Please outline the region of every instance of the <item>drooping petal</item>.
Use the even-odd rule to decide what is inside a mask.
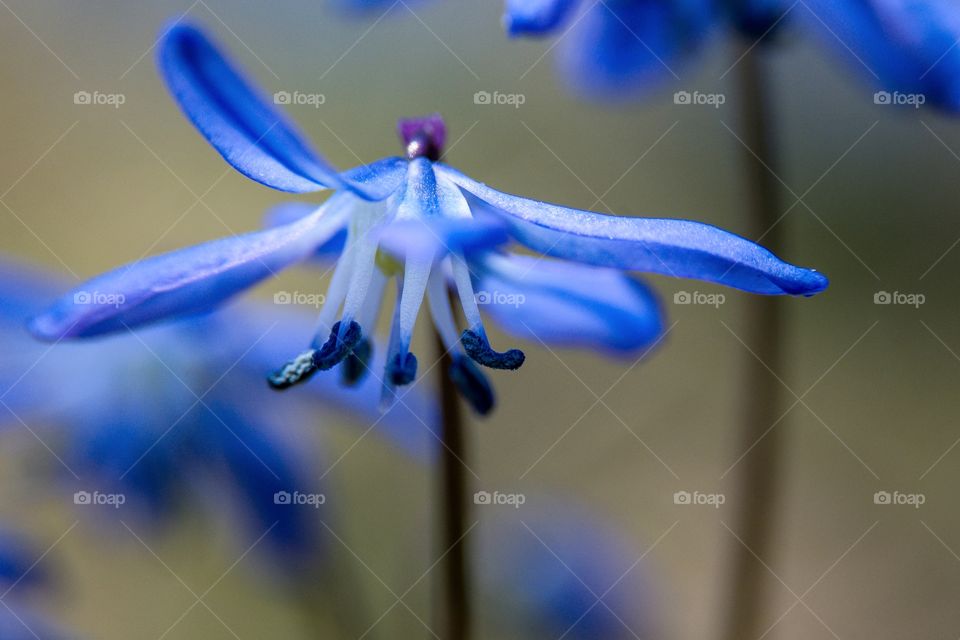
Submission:
[[[808,27],[836,51],[840,57],[849,60],[851,67],[885,91],[906,94],[904,99],[920,100],[953,111],[960,110],[960,49],[956,46],[960,37],[960,6],[953,0],[809,0],[800,13]],[[879,104],[898,104],[894,95],[877,95],[875,101]]]
[[[444,165],[442,171],[473,197],[478,208],[500,215],[509,225],[514,237],[531,248],[549,255],[594,265],[704,280],[759,294],[814,295],[828,286],[828,278],[813,270],[797,267],[782,261],[761,246],[711,225],[685,220],[611,216],[553,205],[499,192]]]
[[[87,337],[122,330],[162,319],[192,314],[212,309],[229,298],[294,263],[305,259],[343,227],[346,212],[331,198],[329,208],[318,210],[309,217],[284,226],[213,241],[136,262],[90,280],[65,295],[49,310],[32,321],[30,330],[39,338],[49,340],[72,337]]]
[[[506,0],[503,21],[508,35],[551,35],[561,27],[579,3],[579,0]]]
[[[614,353],[629,354],[650,346],[662,333],[662,313],[654,293],[639,281],[617,270],[588,266],[557,260],[518,255],[493,255],[472,266],[479,275],[477,297],[480,307],[512,336],[564,347],[582,347]]]
[[[170,91],[184,112],[202,134],[227,162],[247,177],[278,190],[298,193],[315,191],[326,188],[348,188],[366,199],[382,199],[392,191],[389,185],[382,185],[379,179],[364,181],[343,176],[311,149],[289,121],[262,96],[227,60],[202,31],[191,25],[181,23],[173,26],[162,37],[159,49],[159,67]]]
[[[616,98],[630,96],[649,90],[666,81],[679,79],[679,69],[689,55],[696,51],[704,42],[714,21],[713,0],[609,0],[592,4],[559,43],[559,62],[561,73],[574,89],[588,97]]]

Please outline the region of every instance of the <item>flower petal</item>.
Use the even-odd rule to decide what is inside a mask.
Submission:
[[[472,265],[479,275],[477,297],[479,304],[500,326],[513,336],[559,346],[597,349],[613,353],[628,354],[647,347],[656,341],[662,331],[662,317],[660,307],[653,292],[638,280],[616,270],[529,256],[496,254]]]
[[[818,272],[785,263],[764,248],[741,237],[707,224],[684,220],[611,216],[553,205],[499,192],[444,165],[441,171],[474,198],[472,206],[497,214],[507,221],[514,237],[531,248],[549,255],[594,265],[704,280],[755,293],[774,295],[814,295],[828,287],[828,279]]]
[[[559,62],[561,73],[574,89],[585,95],[612,98],[632,95],[677,77],[677,67],[704,42],[714,21],[713,0],[684,0],[665,2],[599,2],[592,5],[559,44]]]
[[[550,35],[561,27],[579,3],[579,0],[506,0],[505,12],[503,18],[504,25],[509,35]]]
[[[326,188],[347,188],[367,199],[381,199],[390,193],[375,180],[366,183],[345,177],[313,151],[284,116],[266,101],[263,97],[226,59],[201,30],[188,24],[176,24],[162,36],[159,51],[159,67],[170,91],[186,115],[209,142],[233,167],[251,179],[279,190],[298,193],[315,191]]]
[[[165,318],[187,315],[212,309],[229,298],[293,263],[306,258],[344,226],[347,211],[335,204],[335,195],[329,208],[323,207],[310,216],[288,225],[210,242],[136,262],[90,280],[62,297],[50,310],[34,319],[30,327],[35,336],[48,340],[72,337],[87,337],[130,328]]]
[[[404,191],[398,201],[396,219],[381,229],[379,241],[381,247],[394,256],[404,260],[407,256],[432,256],[437,260],[450,253],[466,253],[499,245],[508,240],[505,224],[492,216],[477,220],[471,213],[469,205],[459,188],[450,180],[436,174],[431,163],[424,158],[409,162]]]

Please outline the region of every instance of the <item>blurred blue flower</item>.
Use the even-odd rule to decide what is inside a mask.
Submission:
[[[477,564],[482,596],[487,610],[497,611],[498,615],[489,617],[488,624],[496,625],[496,637],[513,637],[521,627],[531,637],[610,640],[657,637],[653,597],[647,578],[648,571],[637,563],[642,551],[634,548],[627,539],[594,515],[578,509],[568,501],[544,503],[543,497],[531,497],[520,516],[503,510],[489,520],[480,534]]]
[[[575,0],[507,0],[503,24],[510,36],[562,36],[558,43],[558,53],[561,75],[579,92],[586,96],[607,98],[630,97],[640,92],[645,92],[677,77],[677,67],[686,62],[706,41],[721,12],[716,0],[606,0],[598,2]]]
[[[38,563],[44,556],[43,550],[35,547],[21,535],[3,527],[0,531],[0,610],[0,637],[4,640],[34,640],[38,638],[53,640],[69,637],[68,635],[22,602],[20,591],[25,588],[41,586],[49,583],[49,573]]]
[[[712,226],[684,220],[618,217],[571,209],[498,192],[440,162],[446,131],[440,116],[404,120],[398,125],[407,158],[391,157],[340,174],[325,162],[228,62],[200,30],[181,24],[169,29],[160,45],[160,66],[170,90],[192,122],[225,159],[246,176],[281,191],[308,192],[331,188],[336,192],[316,209],[293,204],[274,214],[275,225],[265,230],[207,243],[144,260],[93,279],[68,294],[31,324],[34,335],[47,340],[95,336],[207,310],[287,267],[343,245],[319,320],[319,330],[309,348],[268,377],[272,386],[284,389],[345,361],[344,378],[353,382],[367,370],[371,334],[390,278],[396,277],[398,295],[383,379],[387,393],[416,379],[417,358],[409,351],[416,318],[426,296],[433,321],[453,359],[451,376],[465,398],[482,414],[493,408],[492,389],[475,364],[498,369],[517,369],[525,358],[520,350],[493,351],[479,313],[482,305],[514,335],[623,353],[650,346],[662,332],[658,306],[650,290],[624,272],[634,270],[705,280],[761,294],[811,295],[826,289],[827,279],[819,273],[787,264],[756,244]],[[510,238],[561,261],[520,256],[495,250]],[[452,282],[468,327],[458,333],[448,295]]]
[[[855,71],[861,72],[882,91],[906,94],[905,100],[921,96],[924,102],[951,111],[960,111],[960,49],[956,46],[960,38],[960,4],[953,0],[805,0],[809,9],[806,22],[825,44],[833,48],[839,57],[846,59]],[[878,96],[878,104],[893,103],[897,99],[889,95],[889,100]]]
[[[7,262],[0,262],[0,343],[4,347],[0,369],[0,415],[8,426],[50,424],[54,434],[67,441],[62,458],[65,478],[77,493],[74,501],[95,508],[94,494],[123,496],[122,513],[144,517],[153,525],[164,525],[184,506],[201,504],[205,511],[225,512],[246,521],[255,538],[270,530],[264,541],[290,569],[320,549],[320,520],[327,516],[322,505],[310,503],[310,496],[326,496],[317,481],[311,434],[318,412],[337,407],[411,454],[422,457],[430,442],[423,432],[436,430],[437,411],[426,396],[414,392],[384,415],[378,411],[379,387],[371,382],[347,390],[333,383],[307,385],[294,401],[281,402],[262,385],[262,372],[277,350],[289,350],[311,333],[311,319],[288,307],[267,309],[255,304],[238,305],[213,314],[103,339],[96,344],[62,343],[47,346],[32,340],[23,325],[63,289],[54,277]],[[283,496],[308,496],[299,503]],[[82,292],[92,301],[100,293]],[[116,513],[110,505],[97,513]]]
[[[506,0],[504,23],[510,35],[557,37],[561,73],[574,89],[588,97],[611,98],[634,97],[678,77],[677,69],[705,44],[714,27],[730,23],[749,38],[765,43],[785,23],[792,23],[805,32],[815,34],[860,72],[866,71],[880,90],[924,96],[925,102],[953,111],[960,109],[960,52],[955,45],[960,39],[960,5],[954,0],[808,0],[796,3],[785,0],[604,0],[593,4],[584,0]]]

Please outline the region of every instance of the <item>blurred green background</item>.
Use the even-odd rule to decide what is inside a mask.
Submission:
[[[445,0],[349,18],[323,2],[142,2],[5,0],[0,7],[0,201],[0,249],[80,279],[150,254],[257,227],[266,208],[286,198],[234,173],[181,116],[156,75],[152,48],[164,22],[184,12],[207,27],[268,90],[324,94],[324,105],[287,108],[334,164],[343,168],[400,152],[394,131],[396,117],[440,111],[448,121],[451,165],[505,191],[597,211],[699,219],[742,233],[747,227],[734,71],[720,80],[738,54],[719,36],[695,65],[677,68],[681,80],[642,104],[592,105],[571,98],[554,73],[549,41],[507,41],[500,28],[500,3]],[[931,111],[878,106],[854,66],[788,33],[771,56],[784,182],[803,200],[784,216],[785,260],[824,271],[833,281],[827,294],[789,301],[788,366],[776,373],[803,402],[784,390],[782,432],[788,451],[775,552],[767,558],[770,638],[942,638],[960,636],[960,521],[958,517],[960,337],[958,322],[960,126]],[[752,391],[739,384],[751,359],[743,312],[745,294],[725,290],[721,307],[673,304],[674,292],[720,292],[705,284],[652,277],[673,327],[663,345],[639,364],[526,344],[527,364],[516,374],[493,375],[500,406],[492,418],[468,425],[476,489],[523,492],[532,508],[570,501],[621,533],[642,561],[619,588],[638,587],[658,638],[709,638],[730,598],[725,587],[733,551],[740,408]],[[252,543],[198,512],[145,547],[121,529],[108,535],[64,500],[36,490],[34,470],[46,454],[25,430],[13,424],[3,436],[0,518],[31,533],[42,549],[57,543],[41,562],[60,577],[56,596],[37,605],[88,638],[229,638],[232,634],[202,605],[179,617]],[[316,415],[318,446],[329,460],[349,451],[331,476],[346,498],[337,531],[352,547],[333,550],[374,620],[395,601],[373,573],[402,594],[435,560],[431,473],[370,437],[353,446],[362,428],[337,415]],[[203,599],[242,638],[300,637],[300,616],[254,558],[241,561]],[[370,637],[424,637],[427,632],[407,609],[395,606]],[[326,282],[301,269],[266,284],[254,294],[268,301],[275,290],[324,291]],[[728,501],[718,509],[673,504],[679,490],[725,493]],[[673,90],[725,93],[721,108],[673,104]],[[524,518],[524,509],[484,509],[474,548],[481,549],[492,520]],[[428,575],[405,600],[428,621],[434,576]],[[925,494],[921,508],[874,504],[877,491]],[[74,104],[76,91],[124,94],[122,107]],[[523,106],[474,104],[476,91],[524,94]],[[880,291],[924,294],[921,307],[874,304]],[[477,610],[480,637],[496,637],[496,598]],[[496,563],[500,550],[487,544],[478,562]],[[419,351],[426,353],[433,343],[422,321]],[[510,339],[494,332],[494,345]]]

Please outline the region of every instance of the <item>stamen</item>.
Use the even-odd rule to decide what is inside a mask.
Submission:
[[[441,338],[446,349],[451,352],[456,349],[458,341],[456,324],[451,310],[448,291],[445,285],[442,269],[434,269],[429,278],[427,296],[429,308],[434,325]]]
[[[387,361],[387,376],[394,385],[402,386],[410,383],[416,378],[417,360],[409,351],[413,330],[420,307],[421,307],[432,265],[432,257],[420,256],[407,256],[397,316],[397,352]]]
[[[418,366],[418,361],[414,354],[408,352],[396,354],[387,366],[387,374],[391,383],[396,386],[403,386],[411,383],[415,380]]]
[[[482,325],[482,321],[472,284],[469,269],[463,257],[456,255],[451,255],[451,262],[453,275],[457,290],[467,323],[470,328],[475,328]]]
[[[315,349],[320,347],[320,337],[331,329],[346,294],[352,271],[354,250],[354,243],[348,234],[347,244],[338,261],[328,289],[326,297],[318,319],[317,329],[312,345]]]
[[[518,369],[525,362],[525,355],[520,349],[510,349],[505,352],[498,352],[492,349],[481,327],[481,332],[468,329],[461,334],[461,341],[467,354],[475,361],[484,366],[495,369],[514,370]]]
[[[384,377],[382,381],[382,389],[380,405],[381,411],[385,411],[391,407],[395,401],[397,394],[394,385],[391,380],[390,369],[390,363],[398,356],[400,348],[399,329],[399,304],[397,304],[394,309],[388,343],[386,364]],[[397,295],[400,297],[403,285],[402,275],[398,275],[396,280],[397,284]]]
[[[356,238],[354,251],[352,272],[343,307],[342,320],[353,320],[359,312],[367,296],[376,265],[376,256],[378,247],[374,232],[368,229],[360,237]]]
[[[314,363],[314,358],[315,350],[311,349],[302,353],[279,369],[269,374],[267,378],[269,386],[275,390],[283,390],[309,379],[318,369]]]
[[[348,386],[353,386],[362,380],[369,371],[369,363],[371,359],[373,350],[371,342],[366,338],[362,338],[344,360],[341,367],[341,378],[344,384]]]
[[[476,412],[481,415],[487,415],[494,407],[494,396],[492,388],[488,380],[472,361],[462,356],[456,356],[450,366],[449,373],[452,381],[460,393]]]
[[[453,274],[465,316],[470,328],[463,332],[460,339],[466,352],[474,361],[489,368],[514,370],[519,368],[525,360],[525,356],[523,352],[517,349],[510,349],[505,352],[497,352],[490,346],[482,322],[468,267],[464,259],[459,256],[451,256]]]
[[[345,359],[361,340],[362,336],[362,329],[358,323],[350,321],[345,330],[341,331],[341,322],[335,323],[331,330],[329,338],[323,346],[313,352],[313,364],[320,370],[328,370]]]

